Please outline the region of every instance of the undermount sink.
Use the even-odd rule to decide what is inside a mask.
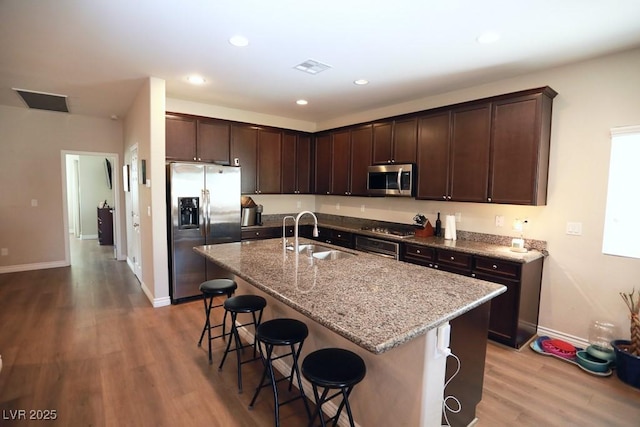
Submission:
[[[324,252],[329,251],[332,249],[330,248],[325,246],[313,244],[302,244],[304,245],[299,245],[298,251],[299,253],[308,252],[314,253],[319,252]]]
[[[337,250],[327,250],[329,251],[314,252],[312,256],[317,259],[328,260],[334,260],[352,257],[356,255],[350,253]]]

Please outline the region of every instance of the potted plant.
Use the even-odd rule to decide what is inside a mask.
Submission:
[[[630,312],[630,340],[616,340],[611,343],[616,354],[616,367],[618,377],[624,382],[637,388],[640,388],[640,293],[636,295],[634,288],[631,293],[620,293]]]

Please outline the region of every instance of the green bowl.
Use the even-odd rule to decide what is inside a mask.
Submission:
[[[609,361],[604,360],[591,356],[587,351],[581,350],[576,353],[577,359],[578,364],[584,368],[590,371],[595,372],[606,372],[609,368]]]
[[[611,362],[615,361],[616,356],[613,349],[609,350],[604,349],[591,345],[586,348],[587,353],[597,359]]]

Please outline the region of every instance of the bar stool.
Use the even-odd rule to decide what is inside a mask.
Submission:
[[[203,300],[205,311],[206,320],[197,346],[200,347],[206,330],[208,334],[208,350],[209,364],[212,364],[212,350],[211,341],[216,338],[223,338],[227,335],[226,330],[226,324],[227,312],[225,311],[222,324],[211,325],[211,311],[213,308],[222,307],[223,304],[213,305],[214,297],[226,295],[227,299],[231,297],[237,288],[235,281],[228,279],[214,279],[202,283],[199,288],[203,295]],[[222,334],[212,337],[211,330],[222,326]]]
[[[242,295],[229,298],[224,301],[225,315],[230,312],[231,316],[231,329],[230,334],[234,335],[235,347],[230,349],[232,339],[229,339],[221,362],[218,370],[222,369],[228,353],[235,351],[237,358],[238,384],[239,393],[242,393],[242,380],[241,365],[258,359],[256,351],[256,331],[261,321],[263,310],[266,305],[266,300],[260,296],[252,295]],[[253,344],[242,345],[238,331],[238,327],[244,327],[252,324],[254,328],[254,339]],[[243,313],[252,314],[252,321],[238,325],[236,323],[237,315]],[[253,347],[253,358],[248,360],[242,361],[240,351],[244,352],[246,347]]]
[[[342,395],[342,400],[335,415],[326,421],[334,421],[334,426],[336,426],[342,410],[346,408],[351,427],[355,426],[348,398],[354,386],[365,377],[366,371],[365,363],[361,357],[350,351],[338,348],[328,348],[315,351],[306,356],[302,364],[302,373],[312,384],[317,409],[308,425],[311,427],[316,417],[320,416],[321,426],[326,426],[322,410],[322,405],[336,397]],[[318,392],[318,387],[324,388],[321,397]],[[336,389],[340,390],[328,397],[329,392]]]
[[[311,413],[302,385],[298,362],[300,353],[305,339],[308,335],[308,328],[303,322],[293,319],[281,318],[267,321],[259,325],[256,333],[257,341],[264,367],[262,378],[249,405],[251,410],[262,388],[271,385],[274,398],[274,408],[275,426],[279,426],[279,407],[299,399],[303,399],[307,415],[310,419]],[[279,403],[277,383],[285,380],[289,381],[289,391],[291,391],[294,374],[296,376],[300,395]],[[273,365],[273,361],[290,356],[292,360],[291,372],[288,376],[276,380]],[[272,353],[275,346],[289,346],[290,352],[277,356]],[[266,382],[268,374],[270,382]]]

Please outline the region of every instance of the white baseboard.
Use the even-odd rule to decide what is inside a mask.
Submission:
[[[94,235],[82,235],[80,236],[80,240],[96,240],[98,239],[98,235],[96,234]]]
[[[282,359],[273,361],[273,365],[283,376],[288,376],[291,371],[291,365],[290,365]],[[312,385],[305,377],[301,375],[301,380],[304,392],[308,398],[312,401],[314,400],[314,395]],[[324,412],[328,417],[332,417],[337,413],[338,407],[333,401],[329,401],[322,406]],[[239,327],[238,329],[240,336],[248,342],[253,342],[255,336],[250,331],[243,327]],[[345,427],[350,426],[348,416],[345,410],[343,410],[338,421],[338,425],[341,427]],[[298,389],[297,382],[294,380],[293,385]],[[355,423],[355,427],[361,427],[356,421]],[[301,369],[302,360],[299,360]]]
[[[577,347],[585,348],[589,346],[588,340],[551,329],[545,328],[538,325],[537,332],[539,336],[548,336],[552,338],[556,338],[568,342]]]
[[[63,261],[53,261],[55,262],[37,263],[26,264],[5,266],[0,266],[0,274],[4,273],[19,272],[37,270],[55,268],[66,267],[70,266],[70,263]]]
[[[170,297],[166,296],[168,297],[155,298],[144,282],[141,282],[141,287],[143,291],[151,303],[154,308],[157,308],[166,306],[171,305],[171,302]]]

